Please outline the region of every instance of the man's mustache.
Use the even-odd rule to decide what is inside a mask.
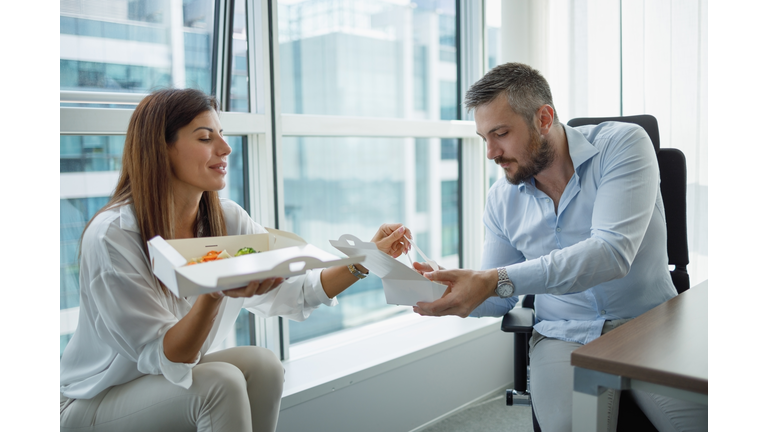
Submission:
[[[517,163],[517,160],[514,158],[504,158],[500,156],[498,156],[492,160],[498,165],[502,164],[506,164],[514,162]]]

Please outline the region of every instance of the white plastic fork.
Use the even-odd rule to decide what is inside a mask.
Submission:
[[[427,257],[415,243],[412,239],[408,239],[406,236],[406,238],[414,248],[419,255],[429,264],[433,271],[436,271],[440,269],[436,261],[433,260]],[[413,266],[413,262],[411,259],[409,254],[407,254],[412,266]]]

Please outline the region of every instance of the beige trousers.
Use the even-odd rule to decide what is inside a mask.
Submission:
[[[258,347],[249,346],[232,348],[205,355],[193,369],[193,383],[188,390],[168,382],[162,375],[146,375],[124,384],[108,388],[91,399],[69,399],[62,396],[60,414],[61,431],[214,431],[239,432],[274,431],[277,423],[284,380],[284,370],[281,363],[271,351]]]
[[[543,432],[562,432],[571,431],[572,416],[573,372],[574,368],[570,364],[571,352],[583,344],[573,342],[568,342],[543,336],[534,330],[530,343],[530,369],[531,393],[536,417]],[[707,431],[707,406],[640,391],[633,390],[633,395],[638,405],[655,427],[661,432],[676,431]],[[609,415],[607,419],[608,431],[616,431],[620,392],[608,390]],[[602,330],[603,334],[630,320],[607,321]]]

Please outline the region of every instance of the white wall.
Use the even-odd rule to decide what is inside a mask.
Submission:
[[[349,378],[353,383],[293,405],[285,398],[278,422],[277,431],[391,432],[410,431],[440,419],[445,415],[480,398],[504,388],[509,388],[513,378],[512,357],[513,353],[512,334],[502,332],[499,325],[495,324],[475,334],[471,339],[459,344],[447,342],[444,349],[424,357],[418,352],[397,359],[400,366],[391,369],[377,365],[360,373],[370,377],[360,380]],[[377,367],[382,373],[376,373]]]

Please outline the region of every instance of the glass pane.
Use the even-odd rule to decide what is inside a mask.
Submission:
[[[98,0],[82,1],[60,0],[60,90],[148,93],[154,89],[166,87],[192,87],[210,94],[212,89],[212,45],[214,26],[214,0]]]
[[[487,63],[487,69],[489,70],[500,64],[501,48],[501,0],[485,0],[486,45]]]
[[[84,227],[94,214],[106,204],[117,182],[122,159],[124,136],[60,136],[60,318],[61,354],[76,328],[79,310],[79,243]],[[219,193],[222,197],[232,199],[243,207],[245,202],[244,187],[244,165],[243,150],[246,141],[245,137],[226,137],[233,151],[228,158],[227,186]],[[248,312],[238,318],[236,332],[224,343],[232,345],[251,340]]]
[[[232,61],[231,66],[229,103],[230,103],[229,111],[242,112],[249,112],[249,90],[248,67],[248,52],[246,18],[246,7],[245,0],[235,0],[235,7],[233,20],[232,37]],[[249,7],[254,7],[252,3]]]
[[[280,75],[283,113],[403,118],[410,119],[456,119],[458,98],[456,56],[456,13],[454,0],[421,0],[410,2],[397,2],[377,0],[336,1],[332,0],[279,0]]]
[[[340,252],[327,242],[344,234],[351,234],[368,241],[382,223],[403,222],[410,228],[420,249],[447,268],[457,268],[459,263],[458,236],[458,181],[457,140],[393,138],[284,137],[283,142],[283,163],[286,230],[296,233],[312,244],[340,256]],[[320,307],[304,322],[289,321],[290,342],[294,343],[336,331],[359,326],[399,314],[411,312],[411,308],[386,304],[380,279],[373,275],[355,284],[339,296],[340,305],[332,308]],[[397,154],[398,158],[382,158],[383,148],[386,154]],[[411,259],[424,261],[413,252]],[[408,258],[404,256],[400,260],[410,266]]]
[[[504,173],[501,167],[500,167],[492,160],[487,160],[486,165],[486,172],[488,177],[489,187],[495,183],[499,179],[504,177]]]

